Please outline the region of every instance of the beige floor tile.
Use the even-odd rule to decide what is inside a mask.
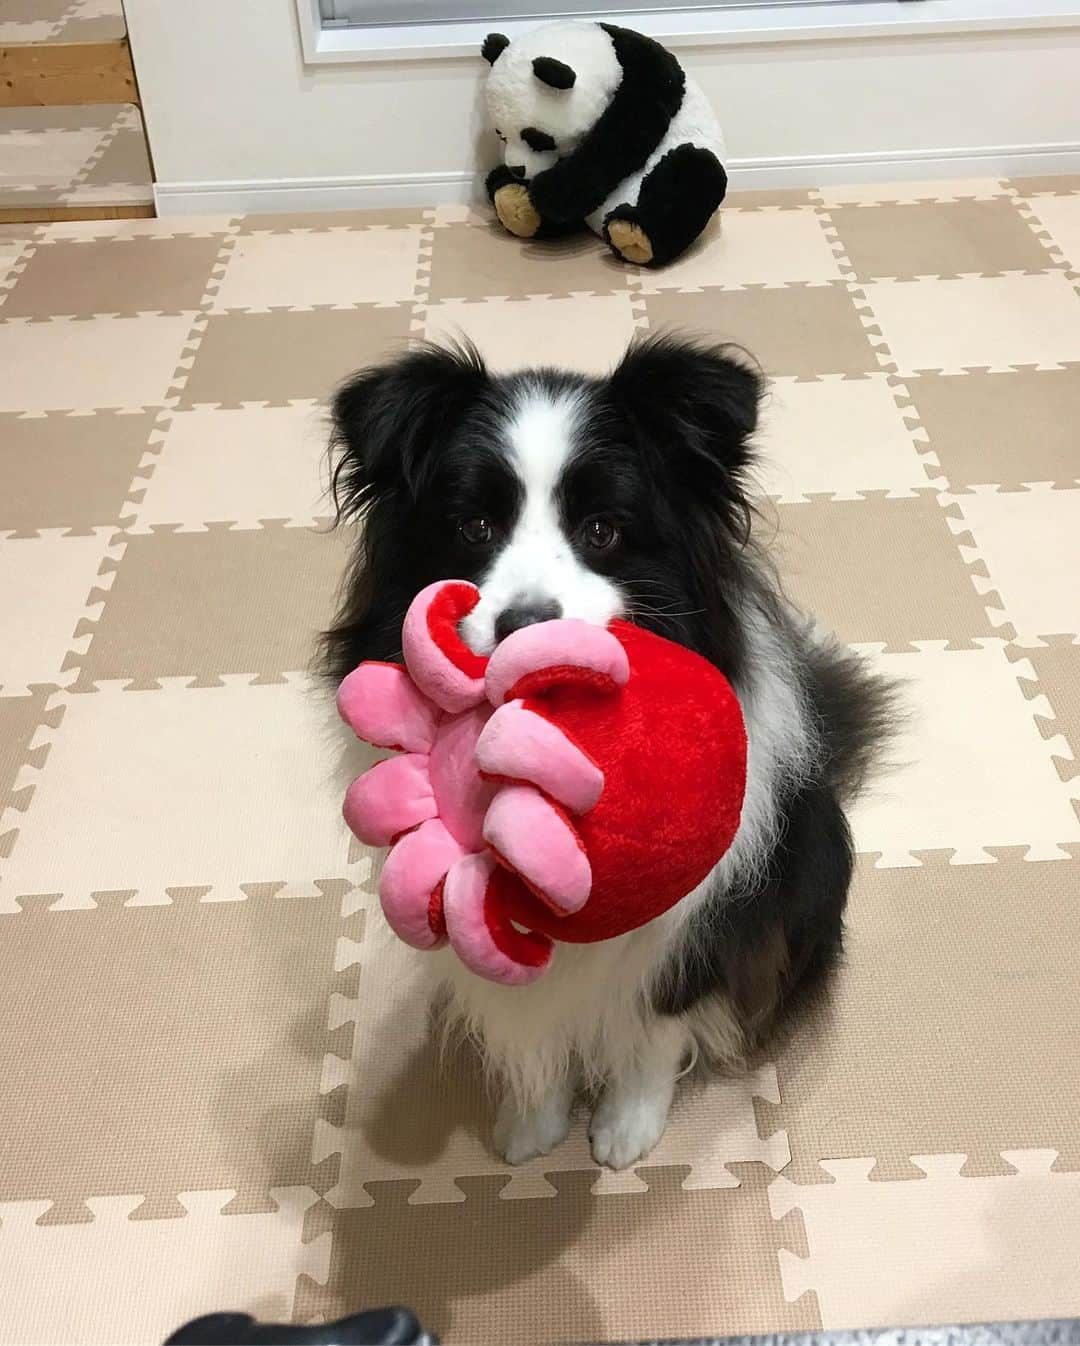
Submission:
[[[811,1253],[805,1261],[781,1250],[785,1290],[791,1299],[809,1289],[816,1292],[826,1328],[891,1327],[894,1323],[921,1324],[1072,1317],[1080,1311],[1080,1175],[1049,1172],[1053,1152],[1011,1151],[1017,1175],[976,1178],[959,1176],[960,1156],[939,1155],[919,1157],[927,1176],[922,1182],[874,1183],[864,1177],[871,1160],[847,1160],[830,1165],[836,1185],[802,1189],[782,1181],[769,1190],[773,1213],[802,1212]]]
[[[519,301],[449,302],[429,307],[423,335],[435,341],[466,335],[474,341],[493,370],[504,371],[525,364],[564,364],[592,373],[604,373],[618,362],[637,329],[630,297],[628,293],[572,298],[532,298]]]
[[[429,296],[432,301],[487,297],[519,298],[531,295],[567,295],[575,292],[604,294],[625,292],[633,272],[615,258],[593,233],[582,233],[566,239],[526,243],[509,235],[493,222],[485,225],[464,224],[434,229]]]
[[[118,525],[121,517],[135,512],[125,504],[130,482],[138,467],[156,419],[155,412],[128,414],[105,412],[75,417],[56,412],[47,415],[23,418],[13,414],[0,414],[0,478],[6,485],[0,500],[0,528],[23,532],[60,528],[80,530],[107,524]]]
[[[303,678],[268,686],[251,686],[241,677],[221,687],[188,689],[173,682],[154,692],[121,691],[118,684],[103,684],[99,691],[72,696],[3,875],[3,909],[11,911],[21,895],[61,894],[66,905],[87,905],[91,894],[112,891],[135,892],[143,902],[163,902],[169,889],[199,886],[224,903],[242,896],[241,885],[280,884],[286,894],[313,892],[314,880],[334,880],[347,873],[348,834],[339,816],[343,785],[334,778],[332,716]]]
[[[328,428],[325,413],[306,404],[280,408],[251,407],[240,410],[198,410],[179,412],[173,417],[157,453],[147,455],[143,471],[133,486],[144,493],[135,510],[134,532],[146,532],[154,524],[178,524],[183,528],[200,528],[208,522],[227,521],[255,529],[261,520],[276,519],[309,526],[334,512],[327,493],[326,451]]]
[[[940,202],[972,199],[983,200],[1005,195],[1008,185],[1000,178],[981,179],[896,181],[892,182],[856,184],[823,187],[812,194],[828,207],[849,205],[872,206],[883,204],[903,204],[923,202]]]
[[[115,530],[105,527],[83,536],[66,536],[56,529],[31,538],[0,537],[0,609],[3,613],[4,638],[0,647],[0,696],[21,695],[31,684],[69,682],[71,676],[63,671],[68,651],[85,648],[85,637],[76,637],[76,628],[84,617],[98,615],[109,582],[108,575],[99,577],[99,569],[116,550],[109,545]]]
[[[1052,241],[1074,269],[1080,268],[1080,192],[1069,196],[1039,196],[1029,203],[1038,223],[1048,232]]]
[[[276,308],[307,308],[318,304],[345,308],[360,303],[395,303],[412,301],[417,284],[421,252],[420,228],[315,233],[255,234],[240,236],[233,250],[214,302],[215,313],[237,308],[261,311]]]
[[[99,127],[77,130],[10,131],[2,137],[3,154],[0,160],[0,194],[6,199],[27,189],[41,187],[62,189],[70,186],[97,148],[104,133]]]
[[[14,809],[13,799],[18,775],[30,752],[30,744],[45,715],[49,692],[47,688],[40,687],[24,695],[0,695],[0,858],[7,854],[14,835],[8,828],[17,826],[18,812],[5,817],[4,812],[9,805]]]
[[[120,0],[73,0],[56,40],[66,42],[119,42],[126,34],[126,25]]]
[[[97,128],[104,131],[112,127],[123,110],[120,104],[84,104],[69,106],[0,108],[0,135],[13,130],[26,131],[77,131]]]
[[[756,476],[765,492],[787,502],[805,500],[807,494],[826,493],[840,498],[857,499],[861,492],[879,490],[904,496],[928,484],[928,477],[938,474],[932,455],[920,454],[884,374],[858,379],[833,378],[816,382],[778,381],[771,386],[761,412],[761,427],[757,439],[763,463]]]
[[[912,852],[934,849],[953,849],[955,864],[989,861],[988,847],[1026,847],[1029,860],[1063,858],[1063,844],[1080,842],[1080,823],[1072,802],[1076,789],[1060,780],[1050,756],[1068,750],[1064,742],[1044,741],[1033,718],[1040,706],[1026,700],[1016,678],[1034,675],[1028,666],[1008,661],[1002,642],[989,640],[975,650],[944,650],[934,643],[914,654],[876,654],[873,664],[888,677],[902,680],[901,693],[908,720],[888,753],[893,766],[852,809],[852,823],[857,849],[864,853],[881,853],[884,866],[913,864]],[[958,773],[962,775],[963,789],[956,788]]]
[[[204,1314],[221,1312],[222,1305],[272,1321],[289,1320],[297,1275],[303,1274],[322,1282],[329,1272],[329,1234],[309,1245],[302,1242],[304,1213],[318,1198],[310,1188],[292,1187],[276,1190],[277,1212],[262,1214],[220,1215],[232,1191],[181,1193],[184,1218],[132,1221],[128,1215],[140,1204],[139,1196],[93,1198],[94,1223],[59,1226],[41,1226],[34,1221],[44,1202],[0,1204],[0,1250],[7,1275],[24,1288],[0,1324],[0,1342],[17,1346],[29,1341],[77,1343],[81,1346],[130,1346],[164,1340],[182,1324]]]
[[[1066,195],[1080,191],[1080,175],[1052,175],[1010,178],[1010,186],[1022,195]]]
[[[776,189],[768,190],[740,189],[736,186],[724,200],[722,208],[725,212],[738,209],[793,208],[813,204],[811,192],[807,189]]]
[[[1028,659],[1035,672],[1037,681],[1026,685],[1033,695],[1044,696],[1047,700],[1038,707],[1044,712],[1040,722],[1043,733],[1063,735],[1072,756],[1059,755],[1057,766],[1063,778],[1073,780],[1080,772],[1080,646],[1069,641],[1049,643],[1045,648],[1027,650]]]
[[[423,225],[432,212],[422,207],[401,207],[345,211],[333,210],[314,212],[252,212],[243,217],[237,230],[240,235],[263,232],[280,233],[297,231],[305,233],[333,231],[351,231],[373,228],[399,228]]]
[[[25,44],[46,42],[58,34],[61,26],[58,21],[34,18],[9,20],[0,16],[0,43],[6,45]]]
[[[1055,366],[1063,362],[1080,361],[1080,298],[1062,273],[873,283],[864,286],[868,302],[901,373],[925,370],[956,372],[968,368],[1002,369],[1014,365]]]
[[[721,209],[718,217],[719,227],[710,231],[700,244],[662,270],[641,272],[641,284],[645,293],[705,287],[739,287],[752,284],[783,285],[792,282],[819,284],[842,277],[840,267],[814,209],[756,212],[731,212]],[[717,297],[721,307],[726,301],[726,297]]]
[[[94,190],[104,191],[108,186],[119,184],[137,185],[148,193],[148,199],[152,199],[152,174],[148,154],[146,137],[141,122],[136,118],[133,125],[122,127],[110,140],[106,148],[81,177],[77,190],[73,195],[87,196]]]
[[[997,493],[990,487],[956,498],[964,520],[956,526],[970,528],[977,554],[986,564],[993,584],[1000,594],[1021,643],[1052,634],[1080,635],[1080,489],[1056,492],[1042,487],[1018,495]]]
[[[223,235],[230,225],[230,217],[219,215],[184,215],[159,218],[139,218],[108,220],[66,220],[47,224],[45,232],[49,240],[68,240],[82,243],[99,240],[114,241],[143,237],[160,238]]]
[[[191,331],[190,315],[129,318],[62,319],[51,322],[10,322],[0,325],[0,410],[40,412],[54,409],[139,408],[161,403],[167,394]]]

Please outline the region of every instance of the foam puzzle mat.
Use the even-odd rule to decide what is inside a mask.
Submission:
[[[309,1322],[388,1302],[407,1302],[447,1343],[566,1342],[1080,1315],[1080,438],[1080,179],[904,184],[735,196],[693,253],[657,274],[617,265],[592,238],[523,246],[468,208],[25,225],[0,229],[0,956],[5,1083],[0,1095],[0,1343],[158,1343],[185,1319],[220,1308]],[[639,332],[675,327],[747,346],[773,378],[760,435],[768,525],[790,594],[904,684],[910,714],[890,771],[858,807],[848,956],[831,996],[743,1078],[687,1082],[659,1148],[634,1171],[614,1175],[591,1164],[582,1121],[556,1154],[510,1171],[489,1150],[491,1112],[468,1060],[440,1069],[409,962],[379,925],[375,858],[351,841],[338,814],[342,790],[361,765],[309,671],[314,634],[327,622],[351,537],[329,529],[322,458],[328,393],[348,371],[426,337],[468,332],[497,369],[540,360],[604,370]]]

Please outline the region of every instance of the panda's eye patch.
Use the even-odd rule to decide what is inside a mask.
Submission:
[[[498,139],[504,143],[506,143],[506,137],[500,129],[496,128],[495,133]]]
[[[556,149],[556,142],[549,134],[529,126],[522,131],[521,138],[528,147],[536,152],[550,151]]]

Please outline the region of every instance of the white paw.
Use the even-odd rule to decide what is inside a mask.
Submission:
[[[510,1098],[505,1098],[499,1107],[494,1128],[494,1142],[497,1153],[510,1164],[517,1165],[549,1153],[566,1139],[571,1125],[570,1112],[571,1100],[560,1093],[544,1100],[539,1106],[522,1113]]]
[[[648,1155],[660,1139],[665,1129],[670,1101],[670,1092],[666,1091],[655,1097],[623,1093],[613,1087],[605,1091],[592,1117],[589,1131],[593,1156],[597,1163],[619,1170],[630,1167]]]

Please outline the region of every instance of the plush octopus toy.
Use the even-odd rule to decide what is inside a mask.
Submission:
[[[404,665],[364,662],[345,679],[338,692],[338,711],[360,739],[400,754],[380,762],[351,783],[343,811],[351,831],[365,844],[389,848],[378,891],[387,921],[401,939],[419,950],[449,945],[469,970],[494,981],[519,986],[539,977],[552,957],[554,942],[591,943],[633,930],[671,908],[701,882],[728,849],[738,828],[745,786],[747,735],[731,684],[712,664],[687,649],[622,620],[604,628],[565,618],[515,630],[489,657],[474,654],[459,637],[458,625],[480,599],[474,585],[455,581],[433,584],[414,599],[403,625]]]

